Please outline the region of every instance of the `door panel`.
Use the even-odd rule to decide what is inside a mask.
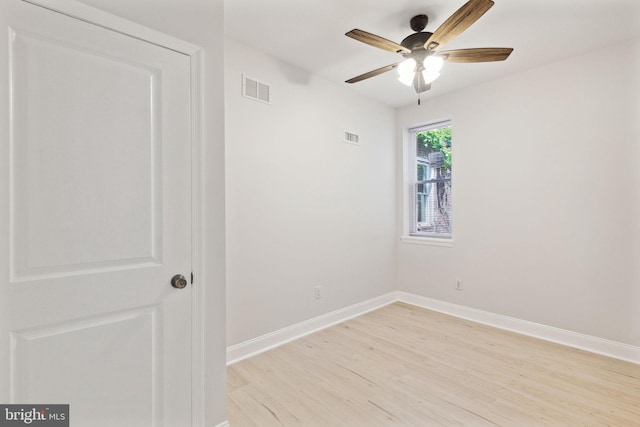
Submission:
[[[11,57],[13,76],[11,89],[14,95],[14,127],[12,173],[14,252],[13,274],[15,279],[29,279],[45,274],[67,275],[105,267],[129,267],[161,259],[162,219],[161,200],[153,195],[161,195],[161,156],[160,104],[160,71],[146,68],[59,41],[45,40],[15,31],[13,35]],[[113,94],[127,94],[126,100],[120,99]]]
[[[175,289],[169,284],[174,273],[188,276],[191,270],[190,109],[190,60],[186,55],[17,0],[4,0],[0,6],[0,93],[4,98],[0,119],[0,153],[0,403],[70,403],[71,424],[97,426],[190,426],[191,388],[191,288]]]
[[[162,374],[154,361],[161,360],[160,337],[154,337],[154,330],[162,330],[160,308],[156,306],[115,314],[83,319],[54,326],[41,327],[12,333],[14,348],[13,352],[12,383],[15,388],[12,392],[15,402],[49,402],[54,396],[57,401],[72,401],[72,420],[92,420],[84,425],[108,425],[105,419],[92,421],[97,401],[106,408],[128,408],[128,411],[115,411],[107,418],[110,425],[130,425],[151,426],[155,418],[160,420],[162,413],[156,413],[162,406],[159,400],[162,395]],[[59,388],[64,383],[64,389]]]

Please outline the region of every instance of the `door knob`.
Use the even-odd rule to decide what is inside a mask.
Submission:
[[[177,274],[171,279],[171,284],[174,288],[181,289],[185,288],[188,284],[187,280],[183,275]]]

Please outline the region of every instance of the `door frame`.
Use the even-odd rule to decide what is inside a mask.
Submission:
[[[203,251],[205,240],[203,232],[204,210],[204,173],[203,160],[204,156],[203,123],[203,49],[196,45],[90,6],[75,0],[20,0],[28,3],[128,36],[166,48],[188,56],[190,60],[191,133],[190,147],[191,151],[191,240],[193,285],[191,306],[192,312],[191,334],[192,338],[191,361],[191,404],[192,426],[205,426],[205,360],[204,356],[205,342],[204,328],[205,314],[205,281],[198,279],[204,277]]]

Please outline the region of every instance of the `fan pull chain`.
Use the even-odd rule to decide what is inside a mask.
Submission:
[[[418,92],[418,104],[420,107],[421,103],[420,94]]]

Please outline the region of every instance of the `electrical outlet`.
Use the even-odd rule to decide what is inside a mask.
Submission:
[[[455,289],[461,291],[463,290],[463,284],[462,280],[458,279],[456,279],[455,285]]]
[[[322,298],[321,290],[321,286],[319,285],[314,288],[315,294],[315,299],[318,300]]]

